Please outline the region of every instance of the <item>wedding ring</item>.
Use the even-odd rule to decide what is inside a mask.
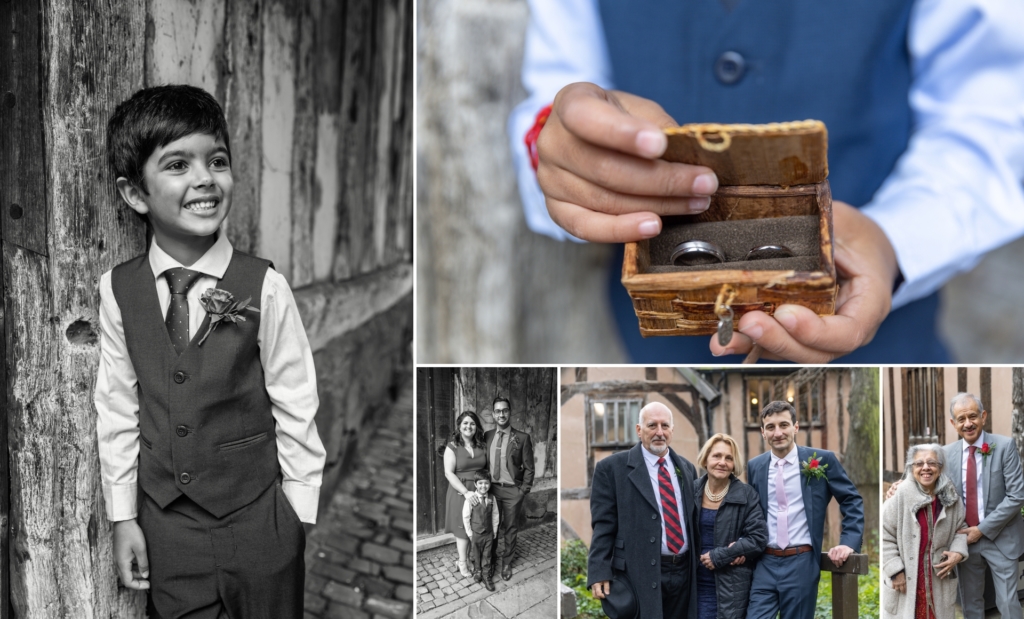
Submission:
[[[678,244],[671,255],[671,263],[677,266],[692,266],[712,264],[725,262],[725,255],[719,247],[713,243],[696,240],[692,240]]]
[[[754,260],[771,259],[791,257],[795,254],[787,247],[783,245],[770,244],[757,247],[750,250],[746,255],[745,260]]]

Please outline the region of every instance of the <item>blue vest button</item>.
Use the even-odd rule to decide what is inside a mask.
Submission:
[[[187,428],[183,425],[181,425],[176,428],[176,434],[180,437],[184,437],[186,436],[188,432]]]
[[[175,382],[179,384],[183,383],[186,379],[185,373],[181,371],[177,371],[173,377]]]
[[[182,484],[188,484],[191,480],[191,476],[187,473],[182,473],[179,478]]]
[[[731,85],[741,80],[745,72],[745,60],[743,56],[737,52],[733,51],[726,51],[716,61],[714,67],[715,76],[722,84]]]

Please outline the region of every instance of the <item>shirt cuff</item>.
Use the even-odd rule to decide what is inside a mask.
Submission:
[[[320,486],[313,486],[294,481],[284,480],[282,484],[282,490],[301,522],[315,524],[317,515],[320,490]]]
[[[103,492],[107,519],[112,522],[130,520],[137,517],[137,483],[110,486],[103,484]]]

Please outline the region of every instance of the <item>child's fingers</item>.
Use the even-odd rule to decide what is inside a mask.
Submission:
[[[710,202],[710,197],[666,197],[654,193],[640,194],[624,193],[598,182],[592,182],[583,178],[568,170],[554,166],[539,169],[538,176],[547,197],[561,201],[580,205],[590,210],[611,215],[620,215],[628,213],[647,212],[663,215],[679,215],[699,213],[708,209]]]
[[[622,243],[636,241],[656,236],[661,230],[661,219],[653,213],[647,212],[618,215],[609,215],[591,210],[572,203],[559,201],[553,198],[547,198],[548,210],[555,222],[575,237],[592,242],[611,243]]]
[[[594,84],[580,83],[565,87],[558,93],[553,104],[553,112],[548,122],[560,123],[571,133],[588,143],[649,159],[659,158],[667,148],[667,139],[658,122],[630,115],[610,94]]]

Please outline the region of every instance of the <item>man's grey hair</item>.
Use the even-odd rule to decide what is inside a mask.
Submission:
[[[665,408],[669,413],[670,427],[674,427],[674,416],[669,408],[661,402],[650,402],[640,410],[637,423],[642,427],[644,424],[645,412],[653,407],[658,406]]]
[[[979,413],[985,410],[981,400],[973,394],[965,392],[960,392],[953,397],[951,401],[949,410],[951,419],[955,419],[954,410],[966,402],[971,402],[975,404]]]

